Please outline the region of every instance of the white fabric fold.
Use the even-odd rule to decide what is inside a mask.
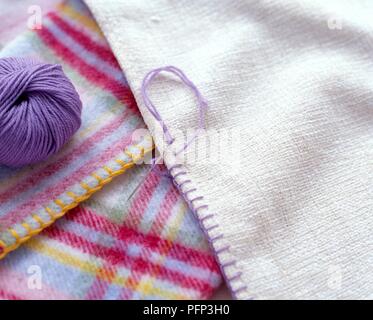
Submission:
[[[196,161],[186,162],[183,180],[189,179],[196,190],[188,196],[204,197],[192,205],[208,205],[196,213],[208,234],[231,289],[239,299],[367,299],[373,297],[373,22],[373,1],[325,0],[244,1],[86,0],[124,69],[145,121],[155,136],[156,145],[162,149],[162,139],[157,122],[144,106],[140,93],[142,79],[150,69],[172,64],[183,70],[194,82],[209,102],[207,129],[233,132],[231,144],[212,155],[207,150],[216,150],[217,141],[203,147],[199,146],[202,156]],[[174,78],[166,74],[155,82],[150,91],[151,97],[172,133],[197,127],[198,115],[193,95]],[[198,137],[197,144],[205,137]]]

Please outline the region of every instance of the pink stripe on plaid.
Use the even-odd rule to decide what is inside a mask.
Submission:
[[[189,276],[177,271],[171,270],[162,265],[153,263],[140,257],[131,257],[124,251],[125,247],[119,248],[108,248],[99,244],[94,243],[87,240],[83,237],[64,230],[62,230],[54,226],[52,226],[46,230],[45,234],[54,239],[58,240],[75,248],[79,248],[83,252],[102,258],[114,265],[123,266],[141,274],[156,275],[159,279],[170,281],[183,287],[193,289],[207,294],[213,290],[211,284],[200,279]],[[144,247],[148,250],[151,249]]]
[[[128,105],[130,109],[136,113],[139,113],[135,100],[131,91],[126,86],[119,82],[112,79],[92,66],[88,64],[80,57],[75,54],[50,32],[45,25],[43,28],[37,31],[37,32],[41,39],[61,57],[84,76],[93,83],[109,91],[120,101]]]
[[[23,300],[20,297],[10,293],[2,289],[0,289],[0,299],[9,300]]]
[[[67,166],[73,161],[95,145],[96,143],[100,141],[107,135],[118,129],[128,117],[128,113],[126,110],[122,115],[117,117],[112,121],[96,132],[90,137],[85,140],[62,157],[60,159],[61,154],[56,155],[54,162],[52,162],[45,167],[40,168],[40,170],[33,172],[23,180],[18,182],[17,185],[1,193],[0,194],[0,202],[3,203],[12,199],[47,178],[52,174],[55,174],[59,171]]]
[[[85,177],[99,168],[105,163],[112,159],[125,149],[129,144],[133,135],[130,134],[121,141],[119,141],[102,152],[98,157],[91,160],[87,163],[71,174],[72,179],[62,181],[53,187],[41,192],[35,194],[33,198],[26,203],[20,205],[6,214],[4,218],[4,225],[6,226],[15,223],[20,219],[24,218],[34,210],[39,208],[41,203],[47,203],[51,199],[55,199],[66,190],[71,187],[76,183],[80,181]]]
[[[207,269],[213,272],[220,273],[219,268],[214,258],[209,254],[192,248],[186,247],[182,245],[162,238],[156,235],[146,235],[129,227],[126,222],[121,226],[114,223],[105,217],[94,213],[93,211],[86,208],[77,208],[72,210],[65,218],[93,229],[97,231],[104,232],[122,241],[126,244],[131,242],[137,244],[145,246],[152,250],[160,253],[164,253],[165,248],[169,249],[168,254],[169,256],[178,260],[187,262],[195,266]]]
[[[131,204],[130,210],[125,218],[125,222],[128,227],[137,228],[140,224],[142,218],[150,201],[151,198],[160,182],[161,177],[153,172],[151,172],[146,179],[138,191],[137,191]]]
[[[59,28],[68,34],[77,42],[81,44],[84,48],[100,57],[104,61],[111,64],[114,67],[121,71],[120,67],[117,61],[108,45],[103,45],[96,42],[82,32],[78,30],[72,26],[62,18],[55,13],[56,12],[52,12],[47,15]]]
[[[172,212],[172,209],[175,205],[179,199],[179,194],[177,190],[172,186],[174,185],[170,185],[170,188],[167,193],[158,211],[158,213],[156,217],[151,226],[149,233],[151,234],[158,235],[162,234],[163,229],[164,230],[166,223]]]

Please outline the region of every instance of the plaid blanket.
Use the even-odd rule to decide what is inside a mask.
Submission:
[[[17,170],[0,166],[0,256],[14,249],[20,244],[98,190],[114,176],[123,172],[134,163],[132,155],[137,156],[145,149],[150,149],[149,145],[142,145],[138,148],[132,144],[132,132],[136,129],[144,126],[133,97],[125,78],[104,38],[82,4],[74,2],[77,7],[63,6],[59,12],[52,12],[43,18],[42,28],[22,35],[8,45],[0,52],[0,56],[31,56],[37,59],[63,65],[64,70],[74,84],[81,97],[83,103],[82,126],[72,140],[57,154],[45,162]],[[127,148],[128,152],[122,152]]]
[[[0,263],[0,297],[6,299],[149,299],[153,298],[174,299],[193,299],[208,298],[221,281],[218,267],[198,226],[184,202],[170,181],[154,173],[148,173],[146,166],[132,169],[89,200],[76,207],[81,201],[85,200],[115,176],[133,166],[133,159],[139,156],[144,149],[150,148],[146,141],[139,145],[132,145],[131,133],[144,125],[138,112],[125,78],[104,38],[85,6],[79,1],[67,1],[43,18],[42,29],[22,34],[0,52],[0,56],[19,55],[31,55],[49,62],[61,64],[81,95],[84,107],[82,127],[72,142],[61,152],[46,163],[19,170],[0,168],[0,255],[4,256],[23,242],[34,236],[16,251],[8,254]],[[64,215],[70,209],[69,213],[39,235],[35,235]],[[130,197],[140,183],[140,188]],[[141,183],[146,173],[147,178]]]
[[[139,166],[120,177],[79,207],[75,208],[46,230],[0,261],[0,297],[6,299],[200,299],[209,298],[221,282],[219,269],[199,228],[176,189],[170,181],[154,173],[148,174],[147,178],[132,198],[127,200],[148,169]],[[40,275],[40,279],[32,280]]]

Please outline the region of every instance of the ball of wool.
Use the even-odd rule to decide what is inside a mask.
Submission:
[[[20,167],[44,160],[61,149],[61,148],[79,128],[81,123],[81,113],[82,105],[79,96],[74,87],[63,71],[60,65],[49,64],[28,58],[11,58],[0,58],[0,165],[15,167]]]

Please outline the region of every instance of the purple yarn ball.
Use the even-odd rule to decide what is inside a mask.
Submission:
[[[81,113],[82,105],[79,96],[74,87],[63,71],[60,65],[47,64],[29,58],[0,58],[0,165],[15,167],[20,167],[42,161],[58,151],[72,136],[79,128],[81,124]]]

